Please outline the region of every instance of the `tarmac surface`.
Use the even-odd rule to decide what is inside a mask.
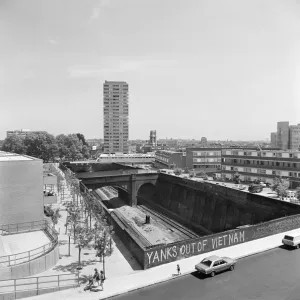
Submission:
[[[239,260],[234,271],[227,271],[217,275],[213,278],[205,276],[195,272],[185,276],[151,287],[128,293],[122,296],[111,298],[117,300],[129,300],[141,299],[146,300],[150,299],[195,300],[203,299],[208,300],[278,300],[300,300],[300,251],[283,248],[278,248],[269,251]]]

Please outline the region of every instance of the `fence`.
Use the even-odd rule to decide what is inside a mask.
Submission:
[[[42,220],[40,221],[36,221],[20,223],[14,224],[0,225],[0,230],[2,235],[8,234],[12,234],[24,232],[28,232],[36,230],[40,230],[45,229],[47,222],[48,221]]]
[[[37,230],[44,230],[47,236],[50,238],[51,242],[39,247],[32,250],[19,253],[11,255],[3,256],[0,257],[0,266],[4,267],[8,267],[17,265],[28,262],[40,256],[44,255],[55,247],[58,243],[58,239],[57,232],[50,226],[46,220],[41,221],[37,221],[24,223],[4,225],[1,226],[2,234],[3,235],[7,234],[11,234],[22,233]]]
[[[72,287],[77,287],[80,283],[79,272],[76,274],[70,274],[72,273],[55,275],[36,277],[31,277],[23,278],[8,280],[0,280],[0,300],[9,299],[15,299],[30,296],[38,295],[46,292],[59,290]]]

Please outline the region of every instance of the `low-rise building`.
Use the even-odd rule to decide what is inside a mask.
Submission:
[[[6,134],[7,137],[15,135],[16,136],[20,136],[24,137],[29,134],[35,134],[46,133],[46,131],[32,131],[28,129],[23,129],[19,130],[7,131]]]
[[[258,179],[260,181],[272,183],[274,178],[281,176],[289,179],[291,188],[295,188],[300,185],[300,151],[260,149],[251,149],[247,148],[243,149],[222,149],[222,172],[227,179],[232,179],[234,173],[239,172],[241,181],[253,181]]]
[[[221,171],[222,152],[222,148],[206,147],[196,147],[194,148],[187,148],[186,151],[186,164],[187,168],[192,169],[194,169],[196,173],[203,172],[203,171],[207,173],[210,172],[216,172]]]
[[[157,150],[155,154],[155,167],[160,168],[174,169],[177,168],[185,168],[186,166],[186,153],[184,152],[178,152],[166,150]]]
[[[155,159],[155,158],[154,154],[138,154],[140,153],[132,154],[121,154],[115,153],[117,154],[100,154],[96,160],[96,162],[101,163],[116,163],[137,164],[141,164],[154,163]]]
[[[39,221],[44,219],[43,196],[43,161],[33,157],[0,151],[0,225],[7,224],[12,224],[26,222]]]

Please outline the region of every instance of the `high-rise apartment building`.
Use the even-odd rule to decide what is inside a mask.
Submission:
[[[128,140],[129,136],[128,115],[129,115],[128,108],[128,83],[121,81],[105,81],[103,88],[104,110],[104,153],[115,153],[117,152],[128,153]]]
[[[278,122],[277,125],[277,147],[283,150],[285,150],[289,149],[289,122]]]
[[[300,124],[296,125],[291,125],[289,129],[289,149],[294,150],[300,150]]]
[[[200,142],[201,146],[207,146],[207,142],[208,144],[207,139],[206,137],[202,137]]]
[[[271,147],[275,147],[273,148],[277,147],[277,133],[276,132],[272,132],[271,135]]]
[[[289,122],[278,122],[277,125],[277,132],[275,133],[276,132],[271,133],[271,145],[272,147],[276,147],[282,150],[300,150],[300,124],[296,125],[289,125]]]
[[[150,137],[149,144],[153,146],[156,146],[157,144],[156,130],[151,130],[150,133]]]

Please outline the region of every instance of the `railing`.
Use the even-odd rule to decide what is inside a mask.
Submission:
[[[32,250],[10,255],[4,256],[0,256],[0,267],[8,267],[17,265],[28,262],[40,256],[44,255],[51,250],[57,245],[58,241],[58,235],[56,231],[50,226],[46,220],[38,221],[25,223],[4,225],[1,225],[2,233],[8,234],[32,231],[35,230],[44,230],[49,237],[51,242],[39,247]]]
[[[45,229],[47,222],[46,220],[39,220],[41,221],[36,221],[28,222],[13,224],[0,225],[0,230],[2,235],[9,234],[28,232],[36,230],[40,230]]]
[[[23,293],[31,291],[36,291],[37,296],[41,290],[52,289],[50,290],[56,289],[58,290],[69,287],[75,287],[79,286],[80,282],[79,273],[75,274],[63,274],[46,276],[36,277],[30,277],[17,279],[7,280],[0,280],[0,294],[14,294],[14,299],[21,298]]]

